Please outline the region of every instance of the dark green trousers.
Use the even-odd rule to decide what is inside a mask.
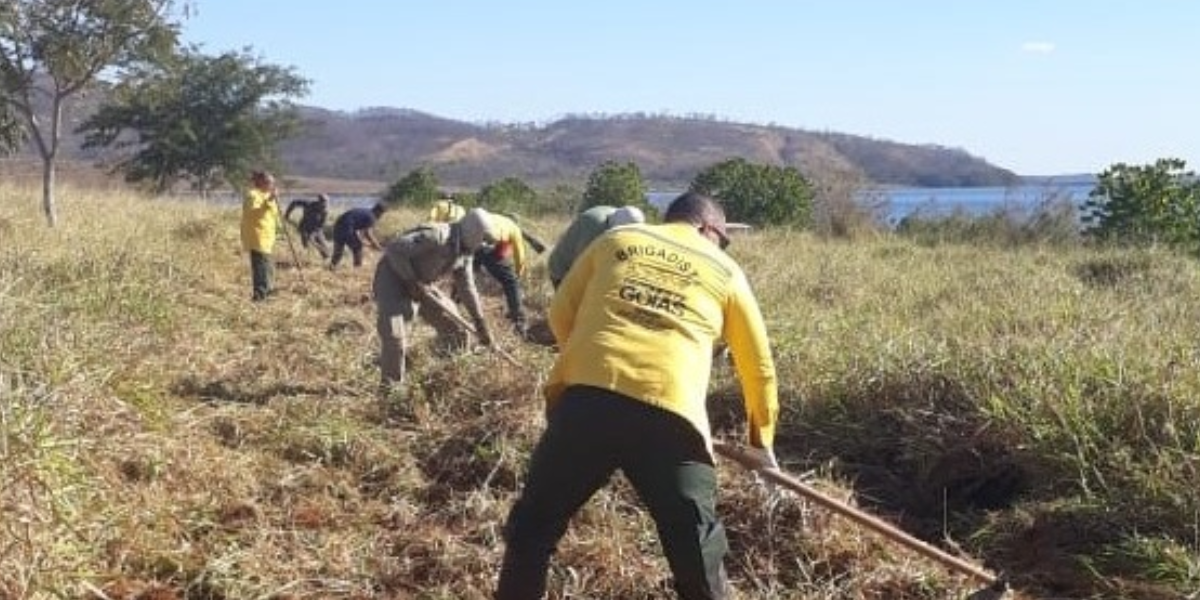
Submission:
[[[571,386],[550,416],[548,427],[535,448],[522,494],[511,510],[505,528],[506,548],[495,599],[500,600],[536,600],[544,596],[549,562],[574,513],[619,470],[623,472],[651,514],[673,576],[673,585],[680,599],[689,600],[726,599],[726,577],[722,562],[728,547],[725,531],[715,512],[716,475],[703,438],[683,417],[612,392],[584,386]]]
[[[512,258],[499,259],[491,249],[481,249],[475,253],[474,260],[479,264],[494,278],[500,283],[504,294],[508,311],[506,316],[523,336],[525,332],[526,322],[523,306],[522,293],[518,276]]]
[[[252,250],[249,252],[252,278],[252,300],[257,301],[265,300],[272,290],[272,285],[273,267],[270,254]]]

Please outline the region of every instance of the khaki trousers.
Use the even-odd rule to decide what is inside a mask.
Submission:
[[[419,283],[407,281],[391,267],[389,261],[381,258],[376,269],[373,284],[373,293],[377,308],[377,332],[381,344],[379,360],[382,382],[403,384],[405,379],[405,358],[413,324],[418,314],[435,329],[439,349],[452,351],[466,349],[471,341],[471,335],[461,325],[462,320],[450,302],[439,303],[427,295],[416,293],[416,287]]]

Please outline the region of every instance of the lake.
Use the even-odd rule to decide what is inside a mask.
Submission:
[[[956,214],[978,217],[1001,213],[1018,218],[1029,216],[1040,208],[1053,204],[1067,202],[1080,209],[1095,186],[1091,183],[1039,184],[990,187],[930,188],[909,187],[872,189],[860,193],[859,199],[864,205],[877,208],[879,214],[885,215],[887,223],[894,225],[907,216],[930,217],[940,217]]]
[[[1095,186],[1094,182],[1073,180],[1060,183],[1049,180],[1044,182],[1030,183],[1009,186],[936,188],[920,187],[881,187],[864,190],[857,195],[856,200],[877,215],[888,225],[894,225],[907,216],[940,217],[956,214],[972,216],[984,216],[1002,212],[1017,218],[1028,216],[1038,209],[1050,203],[1069,202],[1078,208],[1082,206]],[[647,194],[648,201],[661,211],[680,193],[655,191]]]

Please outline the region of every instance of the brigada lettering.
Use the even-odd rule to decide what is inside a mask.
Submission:
[[[623,262],[630,259],[639,257],[657,259],[673,266],[681,272],[688,272],[691,268],[690,262],[681,254],[661,247],[648,244],[627,246],[617,251],[616,256],[617,260]]]

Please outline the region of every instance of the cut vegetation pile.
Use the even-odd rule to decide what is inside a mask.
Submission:
[[[7,187],[0,195],[0,598],[242,599],[247,598],[488,598],[502,553],[500,530],[543,422],[538,386],[553,358],[552,349],[500,338],[526,369],[484,353],[442,359],[417,351],[409,404],[377,400],[371,272],[373,265],[329,273],[311,253],[295,264],[285,243],[276,248],[280,293],[261,305],[249,303],[249,263],[238,247],[238,208],[152,201],[117,192],[59,191],[60,227],[48,230],[38,210],[39,190]],[[1197,552],[1200,433],[1200,280],[1193,260],[1164,253],[1056,248],[998,249],[916,245],[894,237],[844,243],[765,231],[738,237],[732,249],[758,290],[775,345],[785,415],[777,451],[787,470],[809,474],[814,485],[1007,576],[1023,598],[1185,598],[1200,586]],[[848,522],[793,498],[771,503],[749,476],[722,460],[720,506],[733,544],[727,564],[741,599],[959,599],[977,585]],[[668,573],[650,521],[619,479],[579,513],[555,560],[551,598],[640,599],[669,597]],[[716,367],[711,408],[719,438],[742,441],[741,395],[728,365]],[[525,284],[533,311],[544,309],[550,292],[539,264]],[[488,311],[500,330],[503,300],[484,275]],[[385,215],[384,234],[416,223],[417,212]],[[549,240],[566,222],[535,223]]]

